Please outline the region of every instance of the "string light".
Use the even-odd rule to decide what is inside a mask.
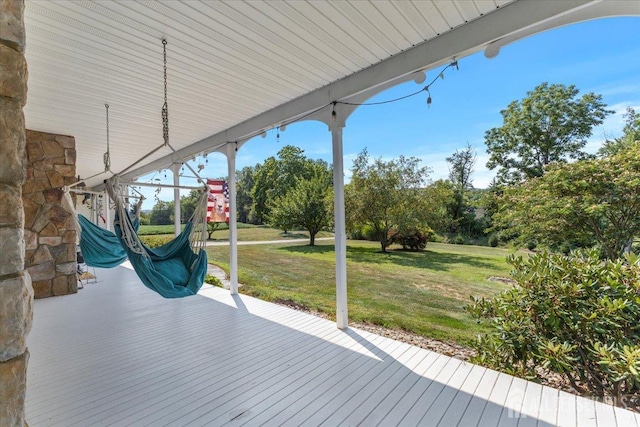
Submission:
[[[447,69],[454,67],[459,71],[458,61],[454,59],[451,63],[444,67],[440,73],[428,84],[421,89],[417,91],[407,95],[396,98],[383,101],[376,102],[354,103],[342,101],[334,101],[337,103],[347,105],[358,106],[375,105],[379,105],[391,103],[406,99],[414,96],[419,94],[424,91],[428,92],[427,105],[430,106],[432,102],[430,91],[431,86],[439,79],[444,80],[444,74]]]
[[[375,102],[356,103],[344,101],[333,101],[301,116],[281,124],[275,128],[277,132],[276,137],[277,142],[280,143],[280,130],[284,130],[286,126],[303,120],[332,105],[331,120],[337,120],[337,114],[334,107],[338,104],[357,106],[367,106],[387,104],[400,101],[417,95],[426,91],[428,96],[426,101],[429,109],[433,101],[430,92],[431,86],[439,79],[444,80],[446,70],[450,68],[454,68],[459,71],[459,64],[457,59],[453,58],[452,62],[447,65],[441,70],[431,82],[419,90],[404,96],[399,97],[383,101]],[[244,142],[260,134],[264,139],[266,136],[266,131],[262,130],[250,134],[242,139],[234,141],[236,144]],[[273,126],[269,131],[274,129]],[[231,143],[232,141],[227,142]]]

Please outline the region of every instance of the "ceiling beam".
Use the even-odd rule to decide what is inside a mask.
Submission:
[[[273,127],[313,111],[337,100],[341,100],[419,70],[431,69],[448,62],[454,57],[459,58],[478,52],[494,41],[512,35],[550,20],[578,11],[583,8],[600,3],[600,0],[516,0],[473,21],[472,21],[360,71],[265,112],[216,134],[212,135],[179,150],[179,156],[171,154],[153,161],[123,175],[123,180],[133,180],[150,172],[166,168],[181,158],[190,159],[203,152],[224,151],[223,147],[229,142],[239,141],[239,146],[249,138]]]

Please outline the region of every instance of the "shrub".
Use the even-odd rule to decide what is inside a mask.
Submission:
[[[640,259],[632,254],[623,260],[601,262],[597,250],[573,252],[568,256],[543,252],[527,258],[511,256],[507,260],[513,267],[512,277],[517,282],[514,287],[489,300],[475,298],[466,308],[475,318],[489,320],[493,331],[478,338],[475,362],[530,379],[543,380],[545,369],[562,374],[578,392],[591,394],[611,401],[619,406],[629,403],[630,396],[636,405],[640,394],[640,343]]]
[[[499,236],[496,234],[491,234],[491,235],[488,240],[488,244],[492,247],[497,247],[499,243]]]
[[[413,227],[406,230],[400,231],[394,229],[389,232],[390,238],[390,244],[398,244],[402,245],[403,250],[423,250],[426,246],[427,242],[433,238],[435,234],[433,230],[430,227],[425,226],[421,227]]]
[[[361,228],[361,233],[362,237],[364,240],[373,241],[377,241],[380,239],[379,238],[378,234],[373,226],[366,224]]]
[[[456,235],[451,239],[451,243],[459,245],[464,245],[465,243],[465,238],[461,235]]]
[[[527,241],[526,244],[527,249],[531,251],[535,250],[537,246],[537,243],[534,241]]]
[[[150,248],[154,248],[165,244],[172,240],[174,238],[171,236],[158,236],[148,235],[146,236],[140,236],[140,240],[146,245]]]
[[[224,286],[222,282],[216,277],[212,275],[208,274],[206,274],[204,281],[206,283],[215,286],[223,288]]]

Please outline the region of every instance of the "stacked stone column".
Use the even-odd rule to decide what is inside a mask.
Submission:
[[[0,426],[25,426],[24,404],[25,400],[28,353],[26,346],[26,338],[31,328],[33,293],[30,276],[24,269],[24,257],[25,249],[23,229],[24,215],[22,200],[22,186],[26,176],[25,131],[23,108],[27,99],[27,66],[25,58],[24,0],[0,0]]]

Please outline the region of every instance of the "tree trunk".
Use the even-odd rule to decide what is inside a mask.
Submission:
[[[310,241],[309,246],[314,246],[315,244],[315,239],[316,233],[310,232]]]

